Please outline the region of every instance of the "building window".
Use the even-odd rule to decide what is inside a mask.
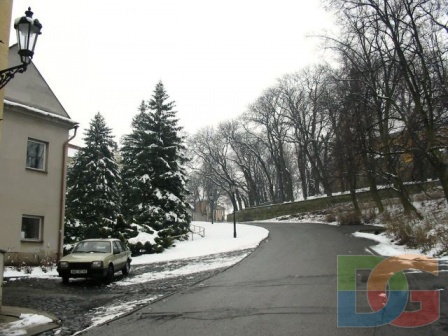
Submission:
[[[26,167],[29,168],[44,171],[46,168],[47,143],[31,139],[28,139],[27,148],[27,154]]]
[[[23,215],[22,217],[21,240],[37,241],[41,241],[42,239],[42,234],[43,218],[44,217]]]

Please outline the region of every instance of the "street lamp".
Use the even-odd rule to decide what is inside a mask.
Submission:
[[[211,224],[215,223],[214,222],[214,218],[213,203],[214,197],[213,199],[213,194],[211,194],[209,195],[210,203],[211,219]]]
[[[14,28],[17,32],[18,48],[18,53],[20,56],[22,64],[0,71],[0,90],[13,78],[16,73],[21,73],[25,72],[32,59],[38,36],[41,32],[42,26],[37,19],[32,19],[33,13],[29,7],[24,16],[16,19],[14,24]]]
[[[234,228],[233,237],[235,238],[237,237],[236,228],[236,219],[235,215],[236,209],[236,200],[235,196],[236,190],[237,189],[235,184],[234,183],[231,187],[231,188],[233,195],[233,224]]]

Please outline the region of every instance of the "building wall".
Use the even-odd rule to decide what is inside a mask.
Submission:
[[[195,202],[194,207],[194,212],[192,213],[194,222],[195,221],[211,221],[210,203],[204,200],[202,201]],[[214,211],[214,220],[217,221],[225,221],[225,208],[219,205],[215,204]]]
[[[8,68],[9,44],[10,28],[11,24],[12,4],[12,0],[0,0],[0,41],[3,41],[0,44],[0,70]],[[2,89],[0,91],[0,144],[1,146],[2,133],[3,121],[2,123],[3,115],[3,102],[5,91],[6,90]]]
[[[225,209],[218,206],[218,208],[216,209],[214,209],[214,215],[215,221],[225,221]]]
[[[22,252],[20,259],[27,258],[30,263],[47,256],[55,256],[58,248],[61,187],[63,148],[63,143],[68,137],[69,126],[60,123],[50,122],[40,116],[34,116],[10,110],[19,108],[5,105],[2,140],[0,151],[0,248],[9,252],[5,260],[18,258],[17,252]],[[47,172],[34,171],[26,168],[26,158],[28,137],[48,143],[47,160]],[[42,241],[36,242],[25,242],[21,238],[22,215],[44,216],[42,235]]]

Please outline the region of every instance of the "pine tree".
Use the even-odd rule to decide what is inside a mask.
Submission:
[[[185,200],[187,193],[185,184],[187,179],[184,165],[187,161],[185,154],[184,138],[180,134],[182,128],[178,126],[173,102],[167,102],[169,97],[160,81],[156,86],[152,98],[148,103],[142,102],[139,109],[139,114],[133,118],[132,133],[125,136],[122,149],[124,193],[126,213],[127,219],[147,228],[148,231],[157,230],[163,247],[168,247],[172,241],[170,237],[185,234],[191,220],[188,210],[189,206]]]
[[[120,211],[120,177],[118,165],[114,156],[117,146],[111,134],[111,129],[106,126],[105,120],[101,114],[97,113],[92,120],[89,128],[84,135],[85,147],[79,150],[74,159],[73,164],[68,168],[67,183],[66,216],[66,243],[77,241],[82,239],[93,238],[120,237],[119,232],[115,232],[115,227]]]

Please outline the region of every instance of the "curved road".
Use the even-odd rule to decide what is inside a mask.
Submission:
[[[245,335],[442,335],[447,333],[446,317],[428,326],[414,329],[393,327],[389,325],[372,328],[337,328],[337,255],[364,255],[369,254],[366,249],[373,241],[351,237],[350,233],[361,227],[339,227],[316,224],[292,223],[261,223],[257,225],[267,228],[270,232],[269,238],[252,254],[234,267],[188,289],[147,306],[128,316],[91,330],[82,335],[153,335],[176,336]],[[359,275],[359,289],[366,281],[367,277]],[[361,310],[363,305],[361,294],[358,299]],[[446,314],[446,303],[442,307],[442,313]]]

